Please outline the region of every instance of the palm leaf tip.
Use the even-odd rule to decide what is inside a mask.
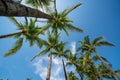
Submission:
[[[83,30],[79,28],[74,26],[71,24],[66,24],[71,31],[83,32]]]
[[[32,61],[37,58],[37,55],[33,57],[30,61]]]
[[[70,8],[64,10],[63,12],[63,16],[65,16],[69,14],[70,12],[79,7],[83,4],[81,3],[78,4]]]
[[[102,41],[98,43],[98,46],[116,46],[114,44],[106,41]]]
[[[18,29],[24,29],[21,23],[14,17],[8,17],[8,19],[14,23],[16,26],[17,24]]]
[[[95,38],[92,42],[92,44],[96,44],[98,41],[103,40],[104,40],[104,37],[99,37]]]
[[[23,38],[21,38],[17,40],[14,47],[4,54],[4,57],[10,56],[16,53],[22,46]]]

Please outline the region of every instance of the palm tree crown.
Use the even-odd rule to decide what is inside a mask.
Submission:
[[[73,30],[73,31],[83,32],[83,30],[79,28],[76,27],[71,24],[72,20],[70,18],[67,17],[68,14],[75,9],[78,8],[79,6],[81,6],[81,3],[78,4],[68,9],[66,9],[63,12],[60,12],[60,13],[57,12],[57,9],[55,8],[54,12],[51,13],[51,14],[55,19],[54,20],[47,20],[47,26],[49,26],[52,29],[52,32],[54,32],[57,33],[58,32],[58,30],[64,30],[68,36],[68,30]],[[56,6],[55,7],[56,7]]]
[[[39,46],[37,47],[42,47],[42,42],[40,41],[43,41],[39,38],[39,34],[43,34],[43,30],[47,29],[47,27],[45,26],[41,28],[37,26],[35,26],[36,20],[37,19],[34,20],[32,19],[31,18],[29,23],[27,18],[25,18],[25,23],[23,24],[17,21],[14,17],[10,17],[9,19],[17,25],[18,30],[20,30],[20,32],[6,35],[0,36],[1,38],[14,37],[18,39],[15,44],[15,46],[6,53],[5,52],[5,56],[13,55],[15,53],[21,48],[23,42],[23,38],[24,39],[29,42],[30,46],[33,46],[35,43]]]
[[[83,61],[82,61],[84,64],[85,65],[87,64],[88,66],[88,68],[89,68],[90,65],[91,67],[93,69],[88,69],[87,68],[87,66],[86,66],[83,67],[85,68],[88,70],[92,71],[90,70],[94,69],[93,70],[92,72],[96,73],[95,75],[94,73],[94,78],[93,77],[93,76],[90,76],[93,80],[95,77],[96,79],[96,77],[101,79],[101,78],[109,75],[110,78],[114,76],[115,77],[116,76],[119,80],[119,78],[116,72],[111,69],[109,61],[105,58],[101,56],[99,56],[97,52],[96,47],[101,46],[115,46],[113,44],[107,41],[105,41],[103,37],[98,37],[96,38],[92,41],[90,41],[89,36],[85,36],[84,39],[84,41],[79,41],[80,45],[80,46],[77,51],[79,51],[80,50],[83,54],[83,58],[81,55],[81,59],[83,59]],[[104,72],[105,70],[106,72],[106,70],[110,73],[106,75]],[[98,68],[103,67],[100,69]],[[87,75],[88,77],[89,75],[90,74]],[[97,67],[96,65],[97,63]],[[92,54],[93,53],[95,54]]]

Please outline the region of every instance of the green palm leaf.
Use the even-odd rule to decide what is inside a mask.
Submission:
[[[96,38],[92,41],[93,46],[94,45],[100,41],[105,39],[102,37],[98,37]]]
[[[29,39],[29,44],[31,48],[33,46],[35,41],[33,39]]]
[[[69,29],[72,31],[83,32],[83,30],[74,26],[71,24],[65,24],[67,28],[68,26],[68,30]]]
[[[46,25],[41,27],[40,27],[38,31],[35,35],[36,35],[42,34],[50,27]]]
[[[116,72],[119,76],[120,74],[120,70],[115,70],[115,74]]]
[[[23,23],[18,22],[16,18],[12,17],[8,17],[16,26],[17,24],[18,29],[23,30],[24,28],[22,24]]]
[[[82,3],[80,3],[70,8],[66,9],[62,12],[62,15],[63,17],[67,15],[72,11],[82,5]]]
[[[96,42],[96,46],[115,46],[115,45],[109,42],[105,41],[101,41],[97,43]]]
[[[42,41],[44,41],[39,38],[40,37],[35,37],[35,40],[38,47],[41,48],[43,45]]]
[[[69,33],[67,28],[63,27],[63,29],[65,32],[68,37],[69,35]]]
[[[105,57],[99,56],[106,62],[107,62],[110,67],[112,67],[112,65]]]
[[[23,39],[24,38],[21,38],[17,40],[14,47],[11,49],[6,53],[5,53],[4,57],[6,57],[14,54],[22,47]]]
[[[85,44],[86,44],[90,45],[90,40],[88,35],[84,37]]]
[[[50,48],[47,48],[43,50],[38,54],[36,55],[30,60],[32,61],[38,57],[43,55],[49,52],[50,50]]]
[[[3,38],[16,37],[21,35],[23,33],[21,32],[17,32],[15,33],[4,35],[0,35],[0,39]]]
[[[34,19],[30,19],[29,29],[30,28],[31,29],[35,27],[35,23],[37,19],[33,20]]]
[[[32,6],[37,8],[41,7],[42,9],[45,8],[47,9],[50,4],[51,0],[26,0],[26,3],[32,5]]]
[[[92,59],[94,61],[99,61],[100,60],[98,56],[93,56]]]
[[[74,64],[70,63],[72,62],[68,62],[67,61],[66,66],[70,66]]]
[[[71,52],[71,50],[67,49],[63,52],[66,54]]]
[[[28,25],[28,21],[27,17],[23,17],[25,18],[25,24]]]

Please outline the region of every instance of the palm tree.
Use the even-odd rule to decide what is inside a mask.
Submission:
[[[95,60],[96,58],[93,54],[92,56],[90,52],[86,52],[82,54],[81,55],[78,60],[78,65],[76,66],[77,70],[76,70],[80,76],[81,78],[81,80],[82,80],[86,77],[88,80],[91,79],[96,80],[97,79],[102,80],[102,77],[99,72],[98,68],[96,66],[99,62],[98,61],[100,60],[96,61]]]
[[[111,72],[109,68],[105,67],[107,66],[103,64],[103,61],[101,64],[101,60],[98,56],[91,54],[95,52],[91,51],[88,50],[90,49],[86,46],[84,45],[86,44],[91,44],[88,36],[84,38],[84,41],[80,41],[81,47],[79,47],[76,54],[74,54],[70,53],[69,58],[69,63],[68,61],[67,65],[74,65],[76,69],[77,74],[78,73],[80,80],[83,80],[85,78],[88,80],[94,79],[95,80],[97,79],[102,80],[102,78],[111,78],[111,79],[115,78],[113,74],[114,73],[110,73]],[[107,59],[101,56],[100,56],[104,62],[107,62],[105,63],[111,65]],[[108,43],[110,42],[102,41],[106,43],[106,45],[111,45],[111,46],[114,44]],[[101,65],[105,68],[98,67],[98,65]],[[80,50],[81,56],[79,53],[78,55],[78,50]],[[107,70],[109,73],[105,74],[106,72]],[[93,48],[90,50],[94,50]],[[116,70],[115,73],[117,74],[119,73],[116,73]],[[118,69],[117,71],[119,72]]]
[[[102,60],[101,61],[104,65],[109,71],[111,73],[117,77],[119,79],[120,79],[119,76],[115,73],[116,72],[112,70],[110,66],[106,63],[105,58],[102,57],[98,55],[96,48],[96,47],[101,46],[114,46],[112,43],[105,41],[103,37],[98,37],[96,38],[92,41],[90,41],[89,36],[85,36],[84,41],[80,41],[81,47],[79,48],[82,52],[86,52],[91,54],[94,53],[96,54],[94,55],[98,56],[96,57],[100,59],[98,60]]]
[[[12,0],[0,0],[0,16],[11,16],[24,17],[22,16],[26,17],[24,16],[29,17],[43,18],[52,20],[55,19],[51,16],[47,14],[36,9],[31,8],[18,3]]]
[[[66,46],[67,42],[62,42],[61,40],[60,44],[59,42],[55,49],[55,53],[54,51],[53,54],[56,58],[56,56],[61,57],[62,57],[62,62],[64,71],[65,79],[65,80],[69,80],[67,78],[67,74],[65,66],[64,59],[63,58],[69,59],[68,58],[67,52],[68,53],[71,51],[69,49],[65,49],[65,44]]]
[[[52,20],[48,20],[46,21],[48,26],[50,26],[48,27],[52,29],[52,32],[56,33],[60,30],[64,30],[67,35],[69,35],[68,30],[76,31],[81,32],[83,32],[83,30],[72,25],[71,22],[74,22],[69,18],[67,16],[68,14],[75,9],[82,5],[81,3],[78,4],[70,8],[66,9],[63,11],[59,13],[57,12],[56,5],[56,0],[54,0],[54,6],[55,4],[54,9],[55,7],[54,12],[51,13],[51,15],[56,19]]]
[[[47,41],[44,40],[42,41],[46,48],[43,50],[37,55],[32,58],[33,61],[35,58],[48,53],[49,52],[50,59],[49,62],[47,74],[46,80],[50,80],[51,71],[52,61],[52,55],[53,51],[59,42],[58,40],[59,36],[59,34],[50,33],[50,31],[48,31],[48,37]]]
[[[41,27],[35,26],[36,22],[36,18],[35,20],[32,19],[31,18],[29,23],[27,18],[25,18],[25,23],[21,23],[16,20],[16,18],[12,17],[8,18],[17,25],[19,31],[20,29],[20,32],[18,32],[6,35],[1,35],[0,38],[14,37],[18,39],[15,44],[15,46],[6,53],[5,54],[4,56],[6,57],[7,56],[13,55],[15,53],[21,48],[23,41],[23,39],[27,39],[25,40],[29,41],[30,46],[33,46],[35,43],[39,46],[37,47],[42,47],[42,42],[40,41],[43,41],[39,38],[39,34],[42,34],[44,30],[48,28],[48,27],[45,26],[40,28]]]

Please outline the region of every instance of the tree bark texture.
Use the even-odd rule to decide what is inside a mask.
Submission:
[[[32,17],[41,18],[53,20],[54,18],[51,16],[47,14],[36,9],[31,8],[18,3],[11,0],[0,0],[0,16],[10,16],[23,17]]]

